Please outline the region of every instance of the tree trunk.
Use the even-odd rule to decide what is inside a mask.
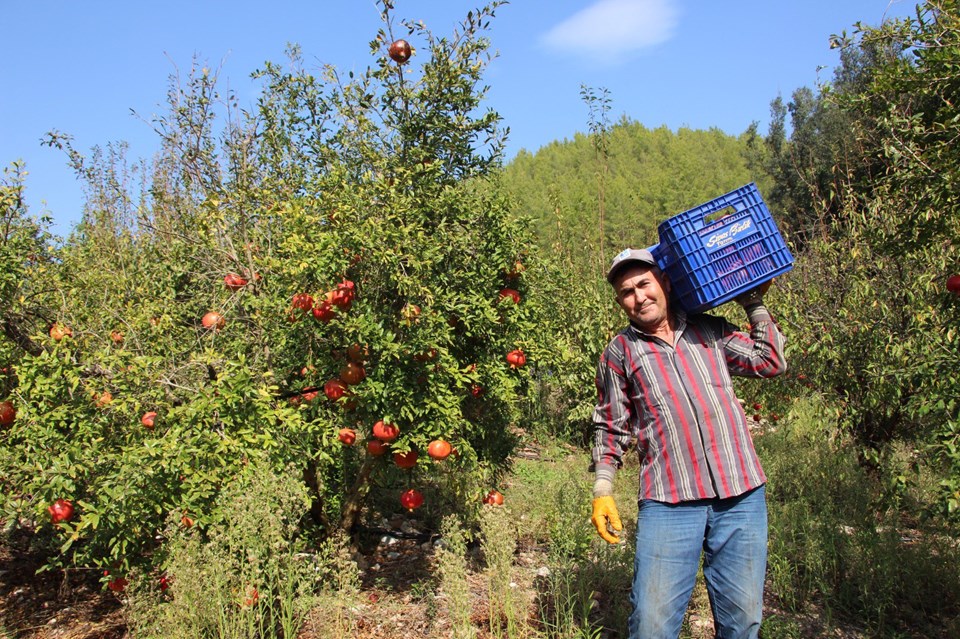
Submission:
[[[311,501],[310,511],[311,517],[316,524],[325,530],[329,530],[329,522],[326,517],[323,510],[323,503],[317,473],[316,463],[311,460],[303,470],[303,479],[308,488]]]
[[[352,535],[358,521],[364,498],[369,490],[369,477],[372,471],[375,458],[371,456],[366,456],[360,468],[356,479],[352,488],[346,497],[341,515],[340,528],[346,535]]]

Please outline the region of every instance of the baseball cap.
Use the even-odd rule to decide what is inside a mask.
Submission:
[[[605,279],[612,284],[619,273],[625,268],[633,264],[644,264],[648,266],[660,267],[649,249],[638,249],[626,248],[614,257]]]

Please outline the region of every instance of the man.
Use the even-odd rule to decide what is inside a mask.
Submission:
[[[756,639],[760,628],[767,539],[765,477],[751,440],[744,412],[733,391],[731,376],[771,377],[784,373],[783,338],[761,300],[767,284],[737,298],[751,322],[749,335],[720,318],[702,314],[688,316],[670,303],[671,284],[647,249],[627,249],[615,257],[606,276],[630,324],[608,344],[600,359],[597,376],[599,399],[593,415],[595,484],[592,519],[600,535],[611,544],[619,542],[620,520],[613,497],[613,480],[631,438],[635,435],[641,464],[635,564],[628,635],[632,639],[674,639],[678,637],[703,553],[703,570],[719,639]]]

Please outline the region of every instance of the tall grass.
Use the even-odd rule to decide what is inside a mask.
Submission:
[[[875,637],[898,637],[908,629],[929,637],[958,636],[960,607],[960,571],[956,570],[960,554],[955,538],[932,526],[925,526],[918,513],[908,511],[902,499],[894,509],[885,498],[890,481],[861,463],[856,450],[839,437],[825,408],[813,400],[799,401],[778,431],[757,438],[757,446],[769,478],[770,554],[768,573],[772,591],[787,610],[800,612],[816,601],[827,622],[841,619],[865,628]]]
[[[523,513],[520,544],[540,550],[544,560],[534,584],[537,622],[540,632],[535,636],[553,639],[594,639],[606,630],[617,632],[616,636],[626,636],[626,619],[629,613],[628,596],[632,576],[633,542],[635,526],[637,478],[635,463],[623,472],[617,482],[617,498],[624,520],[623,543],[612,546],[600,540],[589,519],[592,477],[587,471],[589,460],[587,453],[562,453],[557,449],[545,459],[537,461],[521,460],[515,465],[511,495],[516,510]]]
[[[457,516],[452,514],[444,518],[441,527],[441,537],[443,542],[437,552],[437,569],[442,607],[451,626],[449,633],[450,639],[473,639],[476,635],[476,629],[472,624],[472,608],[468,570],[468,563],[466,558],[468,535]]]
[[[132,635],[147,638],[191,637],[216,639],[291,638],[296,636],[306,616],[319,603],[320,579],[336,572],[335,552],[305,553],[297,544],[300,517],[307,507],[306,494],[296,472],[275,473],[265,468],[254,470],[224,489],[212,520],[202,533],[197,526],[183,532],[173,521],[166,534],[166,571],[171,583],[167,591],[160,591],[150,579],[130,580],[138,585],[131,594],[129,617]],[[341,581],[334,580],[340,592],[346,592]]]
[[[336,534],[325,541],[317,554],[314,568],[320,587],[316,589],[315,606],[311,613],[314,617],[316,625],[324,629],[325,635],[335,639],[345,639],[353,636],[355,623],[354,613],[361,589],[359,570],[351,555],[348,538],[341,534]],[[284,638],[297,636],[283,634]]]
[[[925,491],[932,495],[936,488],[914,478],[891,501],[890,489],[903,479],[877,476],[839,434],[826,410],[811,399],[796,404],[777,429],[754,438],[769,479],[770,547],[767,590],[778,607],[763,621],[766,639],[796,639],[806,635],[800,620],[816,614],[826,634],[836,625],[860,627],[864,636],[883,638],[960,636],[960,556],[955,531],[938,528],[921,516]],[[636,517],[637,461],[630,456],[616,483],[616,497],[625,526],[619,546],[600,541],[589,520],[591,479],[588,452],[554,445],[538,460],[516,459],[510,475],[502,479],[508,504],[448,513],[439,524],[442,541],[435,555],[434,578],[418,582],[414,605],[434,606],[427,615],[435,619],[430,637],[522,639],[596,639],[603,636],[626,636]],[[300,547],[298,521],[307,504],[295,474],[286,477],[264,470],[225,490],[219,517],[199,531],[168,530],[166,567],[173,583],[167,592],[140,585],[131,596],[131,631],[137,637],[189,637],[225,639],[291,639],[301,632],[307,618],[329,638],[352,637],[361,614],[359,574],[345,539],[333,537],[319,548]],[[702,637],[710,628],[690,622],[683,628],[682,639]],[[708,617],[706,597],[696,597],[691,607],[699,618]],[[475,538],[480,545],[482,564],[471,558],[470,544]]]
[[[480,531],[481,545],[486,565],[486,573],[488,588],[488,604],[490,633],[492,637],[513,639],[526,636],[526,606],[514,580],[514,556],[517,546],[517,530],[514,515],[508,507],[491,506],[484,507],[480,517]]]

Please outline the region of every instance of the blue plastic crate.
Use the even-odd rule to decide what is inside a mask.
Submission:
[[[788,249],[754,183],[751,183],[668,219],[658,226],[659,244],[651,248],[652,253],[672,281],[674,298],[687,313],[701,312],[717,306],[793,268],[793,256]]]

